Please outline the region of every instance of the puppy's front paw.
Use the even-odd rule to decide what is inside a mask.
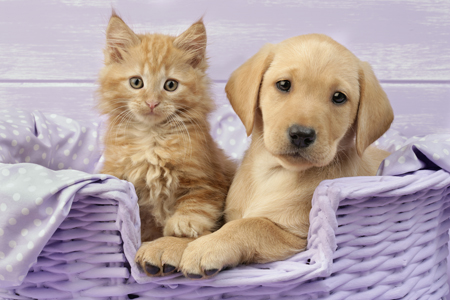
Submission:
[[[199,238],[193,242],[189,243],[183,254],[180,265],[180,269],[187,278],[198,279],[212,277],[225,267],[232,267],[238,265],[241,261],[241,251],[237,245],[227,242],[227,240],[216,237],[214,233],[207,235]]]
[[[135,261],[139,268],[149,276],[163,276],[168,275],[178,270],[182,255],[186,247],[193,239],[187,238],[167,237],[163,237],[153,241],[144,243],[143,243],[137,252],[135,257]]]
[[[212,226],[213,226],[212,221],[206,220],[198,216],[186,215],[179,214],[175,213],[172,217],[169,218],[164,228],[164,236],[188,237],[192,238],[196,238],[200,236],[205,233],[205,231],[211,230]]]

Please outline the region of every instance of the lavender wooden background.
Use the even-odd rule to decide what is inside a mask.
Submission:
[[[126,1],[110,0],[75,1],[65,0],[42,1],[30,0],[0,0],[0,108],[16,107],[28,109],[36,109],[70,116],[76,119],[89,119],[98,117],[94,105],[95,81],[103,59],[104,32],[113,6],[136,32],[160,32],[178,34],[203,15],[209,36],[208,50],[211,65],[210,75],[215,83],[216,101],[226,101],[223,90],[230,73],[267,42],[277,42],[292,36],[315,32],[327,34],[346,46],[359,57],[370,62],[390,98],[396,114],[395,126],[416,125],[412,134],[423,134],[435,132],[450,132],[450,1],[416,0],[371,0],[363,1],[263,0],[226,0],[218,1],[196,0],[171,0],[167,1],[145,0]]]

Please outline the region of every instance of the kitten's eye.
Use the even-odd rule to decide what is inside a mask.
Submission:
[[[144,85],[142,78],[138,77],[133,77],[131,78],[130,78],[129,82],[132,88],[137,89],[141,89]]]
[[[346,95],[341,92],[335,92],[332,97],[332,99],[333,103],[337,104],[341,104],[345,102],[346,102],[347,98]]]
[[[277,87],[280,91],[287,92],[289,91],[291,86],[291,82],[288,80],[280,80],[282,81],[278,81],[276,84]]]
[[[176,90],[178,86],[178,82],[174,80],[170,79],[166,81],[164,85],[164,89],[168,91],[174,91]]]

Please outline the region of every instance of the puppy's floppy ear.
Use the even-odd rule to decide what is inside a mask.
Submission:
[[[394,118],[393,110],[388,99],[386,94],[382,88],[371,67],[367,62],[360,62],[359,78],[360,88],[360,99],[356,123],[356,147],[358,155],[362,156],[366,148],[384,134],[389,128]]]
[[[105,63],[115,62],[120,63],[123,59],[124,52],[127,52],[128,48],[139,43],[140,43],[140,39],[127,25],[113,10],[108,26],[106,30],[106,35],[107,45],[105,51]]]
[[[251,134],[253,127],[255,111],[256,111],[259,95],[260,87],[264,74],[271,64],[274,55],[272,51],[274,46],[271,44],[267,44],[257,53],[232,73],[230,78],[225,88],[228,98],[234,110],[241,120],[245,127],[248,136]]]

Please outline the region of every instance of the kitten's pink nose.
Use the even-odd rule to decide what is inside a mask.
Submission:
[[[152,113],[153,111],[160,103],[161,102],[147,102],[148,105],[151,110]]]

